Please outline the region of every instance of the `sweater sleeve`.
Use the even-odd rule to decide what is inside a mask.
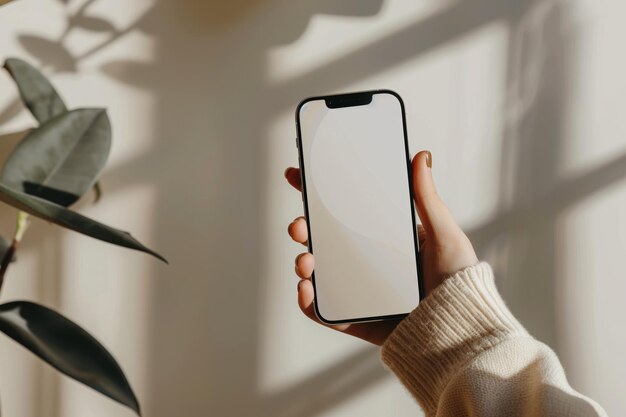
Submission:
[[[466,416],[569,416],[574,417],[607,416],[598,404],[578,393],[569,386],[562,367],[555,353],[546,345],[532,338],[510,312],[497,291],[490,266],[484,262],[458,272],[447,279],[437,288],[408,316],[394,330],[381,349],[381,357],[384,364],[393,371],[423,408],[427,416],[449,417]]]

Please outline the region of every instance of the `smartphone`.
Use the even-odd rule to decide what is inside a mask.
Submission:
[[[423,294],[415,209],[413,204],[412,181],[404,105],[400,96],[391,90],[377,90],[307,98],[299,104],[296,111],[297,142],[305,217],[309,230],[308,249],[315,257],[315,265],[312,281],[315,293],[314,306],[320,320],[329,324],[349,323],[400,318],[411,312],[418,304]]]

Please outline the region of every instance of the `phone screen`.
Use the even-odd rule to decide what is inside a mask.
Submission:
[[[298,107],[299,141],[305,210],[309,229],[309,250],[315,255],[315,270],[312,278],[315,290],[316,313],[325,322],[349,322],[380,319],[409,313],[419,302],[418,254],[415,217],[409,182],[409,164],[403,106],[400,97],[390,91],[355,93],[359,100],[350,100],[351,95],[331,96],[306,100]],[[345,97],[341,101],[331,97]]]

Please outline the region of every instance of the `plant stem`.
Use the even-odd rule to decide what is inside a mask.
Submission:
[[[29,223],[29,214],[19,210],[16,225],[16,230],[11,245],[0,262],[0,290],[1,290],[6,272],[11,261],[14,257],[17,250],[25,232],[27,230]]]
[[[23,236],[27,229],[29,225],[29,214],[23,211],[19,211],[16,224],[16,231],[14,237],[14,241],[21,242]]]

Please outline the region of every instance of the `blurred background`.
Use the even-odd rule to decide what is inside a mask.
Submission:
[[[297,164],[294,118],[295,104],[308,95],[388,87],[400,93],[406,102],[411,153],[431,149],[438,190],[472,239],[481,258],[492,262],[503,297],[530,332],[557,350],[573,387],[599,401],[612,416],[626,408],[624,301],[626,290],[623,261],[626,245],[626,56],[624,50],[626,3],[619,0],[465,0],[225,1],[22,0],[0,7],[0,60],[13,56],[32,62],[49,76],[70,107],[107,106],[113,127],[113,153],[102,178],[103,200],[94,206],[88,196],[77,210],[128,231],[170,259],[168,267],[147,256],[107,244],[35,220],[3,288],[2,300],[27,299],[50,305],[86,328],[109,348],[124,369],[139,398],[145,416],[421,416],[418,406],[380,362],[377,349],[309,322],[298,310],[293,259],[302,249],[288,239],[285,226],[303,211],[299,195],[282,179],[285,166]],[[4,335],[0,339],[0,392],[3,415],[14,417],[131,416],[133,412],[54,371]],[[36,124],[21,106],[13,81],[3,71],[0,75],[0,157],[5,158],[24,130]],[[0,229],[6,236],[12,234],[15,210],[0,206]]]

